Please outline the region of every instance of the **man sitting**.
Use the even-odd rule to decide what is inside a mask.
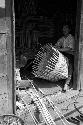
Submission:
[[[69,86],[71,79],[73,71],[73,70],[74,56],[72,54],[68,54],[68,52],[74,50],[74,46],[75,42],[74,38],[70,33],[70,29],[68,25],[64,25],[63,28],[63,35],[65,36],[63,36],[59,39],[55,45],[56,48],[59,48],[57,49],[65,55],[63,56],[66,56],[68,60],[68,80],[67,78],[64,86],[64,89],[65,91],[69,89]]]

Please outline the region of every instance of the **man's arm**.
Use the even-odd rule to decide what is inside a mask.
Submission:
[[[61,37],[57,42],[54,47],[60,49],[58,48],[62,48],[62,44],[63,46],[62,41],[63,41]]]
[[[74,49],[75,44],[75,40],[73,36],[70,34],[70,36],[68,38],[68,47],[66,47],[70,49],[69,50],[73,51]]]

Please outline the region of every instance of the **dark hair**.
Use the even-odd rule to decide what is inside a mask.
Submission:
[[[65,26],[69,26],[68,27],[71,31],[71,24],[69,23],[63,23],[62,28]]]

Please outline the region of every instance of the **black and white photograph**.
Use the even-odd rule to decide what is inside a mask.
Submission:
[[[83,125],[83,0],[0,0],[0,125]]]

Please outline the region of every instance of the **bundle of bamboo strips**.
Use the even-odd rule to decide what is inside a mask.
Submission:
[[[33,99],[34,103],[38,106],[37,107],[42,115],[43,118],[45,123],[47,124],[45,125],[56,125],[56,124],[53,119],[45,105],[44,101],[43,103],[43,99],[38,93],[38,92],[34,86],[33,84],[33,89],[29,89],[29,91],[25,91],[28,93],[26,94],[30,94],[32,99]],[[52,108],[61,120],[60,123],[62,122],[63,125],[70,125],[70,123],[68,122],[60,111],[49,98],[50,97],[46,97],[46,99],[49,103]],[[40,88],[39,91],[43,94],[44,96],[44,94]]]
[[[51,45],[49,44],[44,45],[46,46],[41,47],[39,52],[37,54],[33,63],[34,63],[33,68],[33,73],[35,76],[36,77],[37,77],[53,81],[56,81],[60,79],[64,79],[68,78],[68,65],[67,60],[64,56],[63,54],[62,54],[55,48]]]
[[[56,124],[53,120],[53,119],[50,114],[45,105],[43,102],[42,98],[40,98],[40,96],[36,93],[31,90],[32,91],[28,91],[31,93],[28,93],[32,96],[31,97],[36,104],[38,108],[41,113],[44,120],[46,124],[47,125],[56,125]]]
[[[45,99],[49,104],[51,108],[52,106],[52,108],[57,116],[60,118],[60,123],[63,123],[59,125],[71,125],[65,118],[61,112],[56,106],[56,104],[54,104],[52,100],[49,96],[45,96],[45,95],[41,89],[36,87],[35,86],[33,82],[31,82],[31,86],[33,86],[28,89],[26,87],[25,93],[26,91],[26,95],[30,95],[30,96],[32,99],[37,108],[42,115],[43,119],[44,119],[43,123],[40,123],[33,113],[32,114],[30,102],[29,105],[26,100],[22,97],[21,99],[22,99],[24,105],[26,105],[26,107],[28,111],[28,112],[31,116],[33,120],[36,125],[40,125],[44,123],[46,125],[56,125],[57,123],[58,122],[54,120],[51,115],[46,106],[46,104],[43,99]],[[74,90],[72,93],[71,91],[67,93],[67,96],[68,99],[71,98],[76,95],[77,96],[79,92],[74,93]],[[64,99],[63,98],[61,95],[60,93],[58,96],[61,96],[60,101],[62,97],[62,100],[64,100],[65,100],[65,97],[64,97]],[[57,96],[55,95],[56,96],[55,98],[55,100]],[[65,94],[64,96],[65,96],[66,96]],[[39,94],[40,93],[42,94]],[[58,101],[58,98],[57,99]]]
[[[65,93],[62,93],[60,92],[55,95],[56,94],[52,95],[48,95],[44,97],[44,101],[45,99],[45,97],[49,97],[50,100],[51,98],[51,102],[52,100],[55,104],[59,104],[60,103],[61,105],[62,102],[66,102],[72,99],[73,98],[74,98],[78,97],[79,93],[79,90],[70,90]]]

